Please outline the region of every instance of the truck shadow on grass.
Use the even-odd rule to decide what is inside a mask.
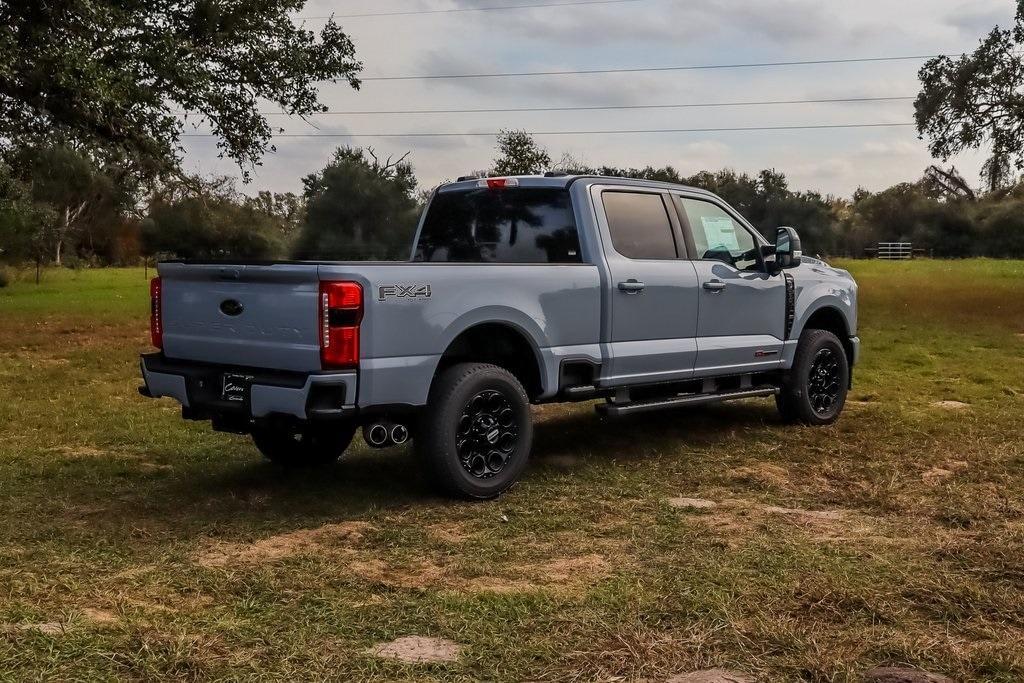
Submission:
[[[224,511],[249,509],[261,515],[271,510],[288,514],[353,513],[370,509],[390,509],[427,503],[445,503],[434,492],[416,460],[411,448],[374,451],[360,443],[336,465],[317,469],[288,470],[261,460],[253,448],[249,460],[239,460],[210,472],[198,463],[190,466],[185,477],[176,479],[162,495],[166,500],[182,500],[206,507],[217,501]],[[765,431],[780,423],[772,406],[754,404],[719,406],[653,413],[614,420],[598,418],[587,405],[542,407],[537,410],[533,455],[524,480],[531,483],[542,481],[551,465],[570,475],[575,468],[606,467],[612,462],[637,461],[682,450],[691,452],[733,441],[739,445],[758,431]]]

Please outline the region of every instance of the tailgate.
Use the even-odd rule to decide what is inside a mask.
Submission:
[[[162,283],[163,349],[167,358],[240,366],[309,372],[321,369],[318,337],[318,272],[315,264],[235,265],[210,264],[165,263],[158,266]]]

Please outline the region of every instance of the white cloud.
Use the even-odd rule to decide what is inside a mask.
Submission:
[[[940,0],[833,2],[810,0],[641,0],[635,3],[340,20],[354,40],[368,76],[593,68],[615,68],[953,53],[969,48],[996,23],[1008,25],[1014,11],[1010,0]],[[334,110],[377,110],[577,106],[916,95],[919,60],[773,68],[515,78],[366,82],[358,93],[341,84],[322,87],[322,100]],[[545,137],[540,140],[557,159],[564,150],[592,164],[675,166],[684,172],[727,167],[753,172],[770,166],[787,173],[793,187],[847,195],[860,185],[874,189],[918,177],[932,160],[911,127],[819,131],[706,133]],[[911,122],[911,101],[878,103],[794,105],[725,108],[523,113],[342,116],[318,117],[317,124],[325,131],[377,133],[489,131],[512,127],[535,131],[725,127],[838,123]],[[321,167],[338,144],[371,144],[383,154],[412,151],[411,159],[424,186],[487,166],[493,157],[493,140],[485,137],[281,139],[278,154],[268,155],[249,189],[299,189],[301,177]],[[315,0],[300,13],[306,15],[392,11],[496,4],[481,0]],[[234,171],[230,161],[217,159],[212,140],[188,140],[188,167],[223,173]],[[973,180],[983,154],[967,154],[953,161]],[[309,132],[307,125],[294,121],[282,123],[291,132]]]

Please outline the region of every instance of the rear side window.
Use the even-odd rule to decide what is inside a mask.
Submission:
[[[601,194],[614,248],[619,254],[632,259],[677,259],[676,244],[667,210],[661,195],[645,193],[607,191]]]
[[[417,246],[415,260],[442,262],[549,263],[577,263],[581,261],[577,227],[568,190],[553,188],[518,188],[514,189],[478,189],[460,192],[438,193],[431,203],[426,215]]]

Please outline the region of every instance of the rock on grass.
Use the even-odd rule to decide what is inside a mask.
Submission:
[[[714,501],[699,498],[677,497],[666,500],[670,506],[683,509],[707,509],[717,507],[718,504]]]
[[[668,679],[667,683],[755,683],[755,678],[745,673],[718,668],[697,671],[676,675]]]
[[[864,674],[864,683],[957,683],[954,679],[943,675],[906,667],[875,667]]]
[[[457,660],[462,647],[451,641],[439,638],[416,636],[405,636],[389,642],[376,645],[368,651],[372,654],[382,658],[392,659],[407,663],[429,663],[452,662]]]

